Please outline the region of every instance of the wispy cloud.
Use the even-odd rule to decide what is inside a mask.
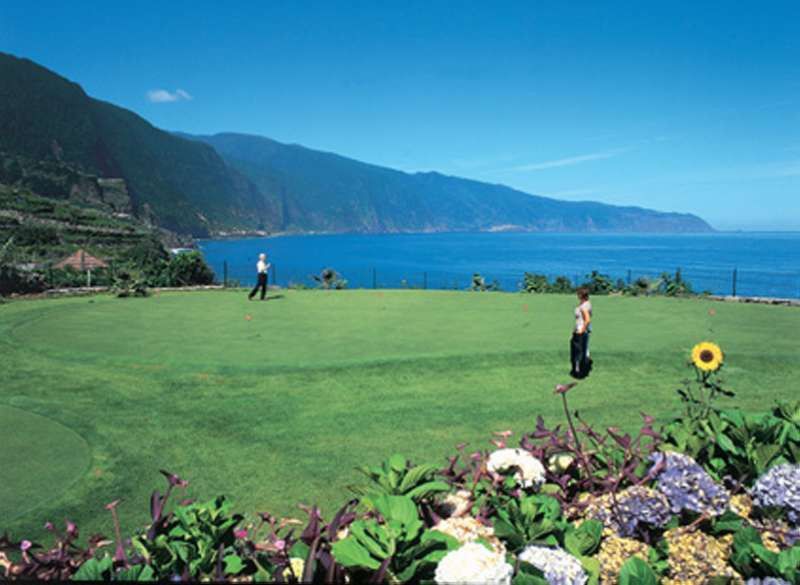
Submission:
[[[630,150],[630,147],[626,147],[580,155],[558,159],[527,164],[501,169],[493,172],[524,172],[537,171],[581,164],[587,162],[614,158]]]
[[[189,101],[193,99],[193,96],[183,89],[178,88],[173,93],[165,89],[157,89],[149,90],[146,95],[147,99],[152,103],[165,103],[181,101]]]

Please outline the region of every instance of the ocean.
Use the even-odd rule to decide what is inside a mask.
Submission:
[[[246,286],[255,282],[255,263],[260,252],[266,252],[272,265],[270,282],[285,286],[293,284],[314,285],[313,276],[325,268],[333,268],[347,280],[350,288],[399,288],[464,289],[469,287],[474,273],[480,273],[487,282],[497,281],[503,291],[517,291],[524,272],[534,272],[553,277],[562,275],[578,283],[593,269],[625,282],[642,276],[653,277],[679,269],[697,292],[708,291],[715,294],[731,294],[735,291],[737,295],[800,298],[800,233],[631,234],[501,233],[460,233],[364,235],[354,234],[290,236],[200,241],[200,247],[221,282],[226,277]]]

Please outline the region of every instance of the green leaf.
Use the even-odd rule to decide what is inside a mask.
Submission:
[[[139,582],[144,582],[155,581],[155,574],[151,566],[145,565],[135,565],[128,568],[123,568],[116,573],[113,578],[114,581]]]
[[[361,567],[374,570],[380,568],[382,562],[373,558],[367,550],[357,542],[355,538],[349,537],[339,540],[332,545],[332,552],[336,562],[345,567]]]
[[[390,468],[398,472],[402,472],[405,471],[407,464],[407,460],[404,455],[395,454],[390,457],[388,461]]]
[[[562,491],[560,487],[557,484],[547,483],[540,488],[539,493],[547,495],[556,495]]]
[[[416,501],[426,498],[436,493],[446,492],[450,490],[450,485],[443,481],[437,480],[438,481],[433,481],[422,484],[404,494]]]
[[[739,453],[739,449],[735,445],[728,436],[723,433],[718,433],[716,436],[716,441],[719,446],[724,450],[732,454],[736,454]]]
[[[100,559],[92,558],[83,563],[75,574],[70,578],[75,581],[102,581],[107,580],[107,574],[112,570],[113,562],[111,558],[107,555]]]
[[[395,520],[406,526],[412,526],[416,524],[421,524],[416,505],[412,499],[407,496],[385,495],[374,497],[373,502],[377,511],[388,521]]]
[[[449,551],[458,549],[460,545],[459,541],[454,537],[448,534],[446,534],[437,530],[429,530],[424,532],[420,540],[422,544],[430,542],[437,543],[441,543],[446,550]]]
[[[714,535],[719,535],[729,533],[737,533],[744,525],[744,520],[732,511],[728,510],[722,515],[715,519],[712,525],[712,531]]]
[[[519,562],[519,570],[512,580],[512,585],[548,585],[548,581],[545,579],[543,571],[531,564],[523,561]]]
[[[512,585],[549,585],[549,582],[543,577],[533,575],[526,573],[520,572],[515,576],[514,576],[511,582]]]
[[[564,543],[566,550],[576,557],[587,556],[591,556],[600,544],[602,538],[603,524],[595,520],[586,520],[577,529],[571,524],[564,538]]]
[[[601,571],[600,561],[596,558],[584,556],[578,558],[589,579],[587,585],[595,585],[599,582]]]
[[[619,576],[619,585],[657,585],[658,581],[657,576],[646,562],[637,557],[632,557],[622,566]]]
[[[761,562],[769,567],[773,571],[779,572],[778,569],[778,554],[775,553],[767,549],[761,544],[753,544],[749,547],[753,553]]]
[[[354,540],[371,555],[381,560],[385,559],[392,554],[394,549],[392,540],[386,532],[384,528],[380,526],[373,520],[368,522],[362,521],[353,522],[350,526],[350,530],[351,534],[345,540]]]
[[[407,471],[398,487],[399,492],[403,494],[423,483],[433,476],[437,470],[437,466],[429,464],[424,464],[413,467]]]
[[[223,558],[225,564],[224,571],[226,575],[237,575],[244,569],[245,565],[241,558],[237,555],[233,554],[229,554]]]

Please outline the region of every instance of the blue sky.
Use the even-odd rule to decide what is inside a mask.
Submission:
[[[504,184],[535,194],[698,213],[720,229],[800,229],[800,2],[440,2],[435,0],[392,2],[12,2],[0,2],[0,50],[34,60],[81,84],[89,94],[133,110],[161,128],[198,133],[233,131],[259,134],[409,171],[428,170]]]

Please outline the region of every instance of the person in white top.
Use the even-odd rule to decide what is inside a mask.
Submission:
[[[266,295],[267,285],[267,277],[268,271],[271,265],[267,260],[267,256],[265,253],[261,253],[256,266],[257,270],[257,283],[250,293],[247,299],[252,300],[258,291],[260,290],[260,300],[264,300]]]
[[[589,300],[589,290],[585,287],[578,287],[577,292],[579,303],[575,310],[575,326],[572,336],[570,345],[571,365],[570,375],[576,378],[585,378],[591,370],[592,366],[592,362],[589,352],[589,338],[592,328],[592,306]]]

